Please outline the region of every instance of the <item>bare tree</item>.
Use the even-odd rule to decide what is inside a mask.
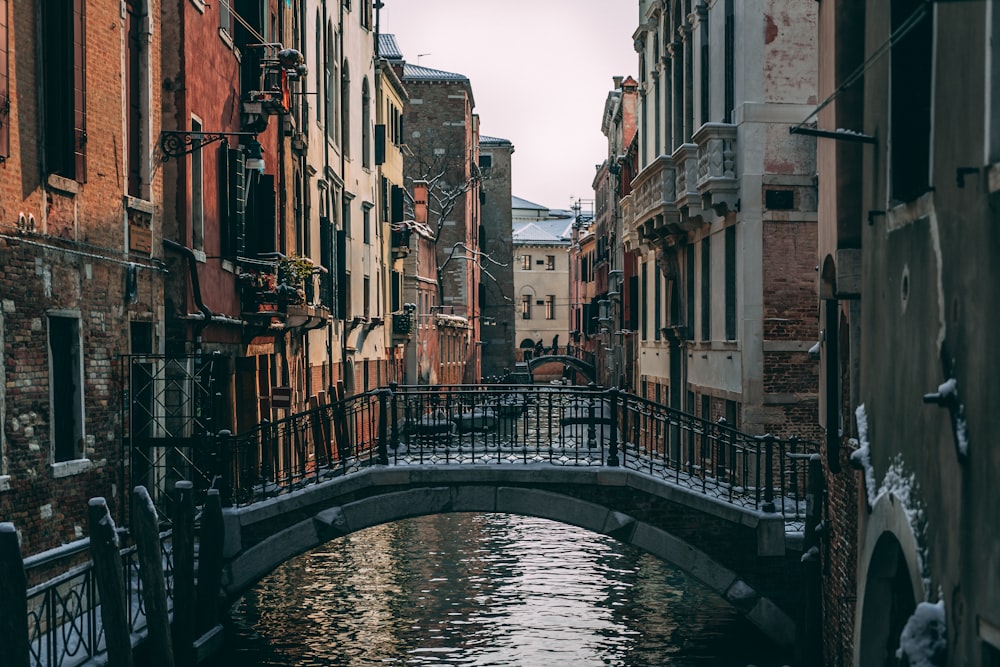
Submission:
[[[463,205],[467,196],[478,196],[482,182],[502,175],[495,168],[480,169],[474,151],[467,152],[456,134],[440,138],[428,133],[413,139],[407,145],[406,181],[410,187],[404,189],[407,211],[411,218],[417,219],[417,204],[413,195],[415,185],[424,184],[427,193],[426,222],[431,231],[437,251],[438,263],[436,274],[439,304],[443,303],[444,293],[443,278],[446,267],[453,261],[474,262],[482,274],[497,283],[495,276],[489,271],[488,266],[507,266],[504,263],[473,247],[463,240],[456,241],[445,247],[441,247],[441,238],[447,222],[459,205]]]

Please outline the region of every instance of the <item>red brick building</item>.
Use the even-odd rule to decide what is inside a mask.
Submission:
[[[480,349],[474,342],[481,340],[480,295],[480,174],[478,162],[479,144],[478,116],[473,113],[475,102],[470,81],[464,75],[407,64],[396,48],[397,59],[391,60],[410,96],[404,110],[404,140],[410,150],[404,171],[415,220],[425,221],[434,239],[437,255],[438,302],[431,305],[435,312],[463,317],[467,320],[469,335],[461,357],[464,361],[463,382],[477,382],[481,376]],[[426,184],[426,197],[420,200],[413,183],[422,181]],[[430,314],[421,310],[417,316]]]
[[[164,341],[162,224],[163,220],[162,174],[154,153],[160,129],[161,78],[158,0],[62,0],[47,2],[0,0],[0,351],[0,520],[13,522],[21,532],[23,553],[30,554],[80,538],[86,531],[87,499],[102,495],[120,513],[122,413],[119,354],[156,351]]]

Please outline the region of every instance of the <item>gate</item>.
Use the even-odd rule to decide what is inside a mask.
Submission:
[[[130,515],[131,489],[140,484],[147,488],[161,518],[168,523],[171,517],[170,494],[178,480],[187,480],[193,482],[197,498],[213,485],[216,453],[216,440],[212,416],[220,363],[217,357],[210,355],[122,355],[120,359],[120,386],[122,390],[122,459],[120,503],[127,524]]]

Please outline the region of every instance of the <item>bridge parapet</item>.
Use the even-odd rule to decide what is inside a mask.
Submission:
[[[488,385],[433,386],[391,386],[262,426],[238,438],[226,437],[217,443],[222,464],[218,474],[227,503],[240,507],[373,465],[519,465],[543,463],[558,466],[619,466],[687,487],[715,501],[777,514],[798,529],[804,524],[808,459],[815,451],[815,444],[790,437],[745,434],[721,420],[715,423],[615,389],[554,385]]]

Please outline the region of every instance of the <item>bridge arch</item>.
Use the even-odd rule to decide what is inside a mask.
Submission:
[[[531,358],[527,362],[529,370],[533,370],[540,365],[551,362],[557,362],[573,368],[582,374],[591,382],[596,382],[596,370],[593,365],[574,356],[561,354],[543,354],[543,355]]]
[[[751,538],[759,548],[767,535],[774,536],[774,525],[747,526],[747,517],[719,516],[705,521],[709,532],[720,538],[716,545],[702,544],[656,518],[665,503],[679,506],[669,514],[684,514],[683,505],[701,506],[717,515],[733,514],[735,507],[707,507],[704,498],[683,498],[685,491],[675,486],[658,495],[650,486],[652,480],[632,471],[614,469],[531,467],[506,468],[412,466],[371,469],[245,508],[226,510],[226,562],[223,579],[224,594],[234,600],[281,564],[328,541],[370,527],[412,517],[453,512],[492,512],[545,518],[600,533],[636,547],[682,569],[720,595],[777,644],[790,647],[795,637],[795,622],[766,589],[774,579],[760,576],[762,563],[746,563],[749,576],[742,576],[730,562],[722,562],[741,539],[719,534],[719,522],[750,529]],[[764,561],[775,562],[773,550],[764,549]],[[633,508],[627,509],[620,500],[633,497]],[[658,503],[642,495],[661,496]],[[784,526],[779,526],[783,552]],[[655,514],[647,510],[658,505]]]

